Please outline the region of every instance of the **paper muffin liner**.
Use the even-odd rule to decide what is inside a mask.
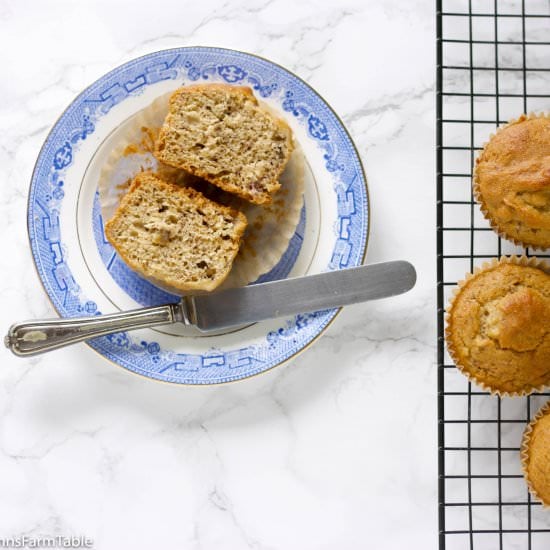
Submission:
[[[519,117],[511,120],[505,124],[497,128],[495,132],[491,133],[488,140],[484,143],[475,160],[472,189],[474,197],[479,206],[484,218],[489,222],[492,229],[502,238],[522,247],[542,251],[548,249],[538,245],[526,243],[507,233],[492,218],[483,199],[478,180],[478,166],[482,155],[490,141],[499,133],[511,126],[522,122],[526,120],[538,118],[550,118],[550,113],[536,113],[532,112],[528,114],[523,114]]]
[[[530,479],[528,473],[528,468],[530,457],[530,443],[534,428],[537,422],[542,419],[545,415],[550,414],[550,401],[548,401],[536,414],[529,424],[525,428],[523,435],[520,454],[523,474],[528,488],[531,495],[545,507],[550,508],[550,502],[545,501],[539,496]]]
[[[484,272],[490,271],[501,264],[512,264],[536,268],[541,270],[550,275],[550,265],[546,260],[535,257],[517,256],[503,256],[499,259],[495,258],[489,261],[485,262],[479,267],[474,268],[473,273],[467,273],[464,279],[458,282],[456,287],[453,292],[446,309],[445,324],[445,338],[448,352],[455,365],[461,373],[467,377],[470,382],[474,383],[483,390],[489,392],[493,395],[501,397],[522,397],[532,393],[541,391],[548,385],[544,384],[515,392],[504,391],[490,386],[485,382],[469,371],[465,366],[460,364],[459,357],[451,342],[451,334],[453,330],[451,322],[451,316],[455,302],[464,287],[474,278]]]
[[[228,277],[217,289],[245,286],[271,270],[279,261],[287,249],[299,223],[304,200],[304,155],[299,145],[294,139],[294,149],[280,179],[281,187],[269,205],[258,206],[223,191],[197,177],[159,162],[152,154],[156,137],[168,111],[170,92],[158,98],[125,123],[126,127],[117,145],[110,153],[101,171],[99,185],[99,199],[103,219],[108,220],[114,215],[121,198],[126,193],[133,176],[142,171],[150,171],[164,179],[180,185],[192,186],[213,200],[240,210],[246,216],[248,224],[239,251]],[[147,278],[150,282],[171,293],[182,294],[181,290],[170,287],[154,279]]]

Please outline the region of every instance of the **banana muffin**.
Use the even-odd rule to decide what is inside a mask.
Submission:
[[[522,115],[520,118],[499,129],[485,146],[476,161],[474,181],[474,192],[484,215],[499,234],[517,244],[542,249],[550,248],[550,116]]]
[[[525,395],[550,384],[550,276],[547,265],[534,259],[508,257],[485,265],[461,282],[448,308],[446,338],[448,350],[456,365],[467,377],[489,391],[501,395]]]
[[[548,402],[536,415],[532,422],[528,425],[524,433],[521,456],[522,460],[523,471],[530,491],[535,498],[540,501],[546,506],[550,506],[550,402]]]
[[[166,182],[149,173],[145,172],[136,176],[114,215],[105,225],[105,235],[126,263],[132,268],[159,286],[175,291],[213,290],[223,282],[229,274],[247,224],[245,216],[240,212],[207,199],[198,191]]]
[[[256,204],[267,204],[272,203],[273,195],[280,187],[279,179],[288,161],[293,148],[291,130],[287,124],[260,105],[249,87],[241,87],[222,84],[201,84],[181,87],[170,97],[169,110],[156,141],[154,154],[159,161],[199,176],[227,191]]]

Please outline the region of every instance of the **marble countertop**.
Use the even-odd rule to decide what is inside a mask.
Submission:
[[[368,262],[406,258],[415,264],[419,276],[416,288],[406,296],[346,308],[313,347],[289,364],[252,379],[217,387],[178,387],[149,381],[116,368],[83,344],[31,359],[19,359],[2,349],[0,379],[0,538],[21,535],[81,535],[93,539],[95,549],[232,549],[280,550],[437,548],[437,446],[435,329],[435,14],[433,2],[334,0],[325,2],[276,0],[120,2],[97,1],[83,2],[0,0],[0,44],[4,68],[0,86],[0,173],[5,195],[0,207],[0,232],[4,253],[0,258],[0,317],[4,331],[14,320],[54,315],[33,267],[26,234],[27,191],[33,166],[43,140],[60,113],[81,90],[110,69],[139,55],[165,48],[189,45],[221,46],[257,53],[290,69],[317,89],[344,120],[359,150],[366,169],[372,207]]]

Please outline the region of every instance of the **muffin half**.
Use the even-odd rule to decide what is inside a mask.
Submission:
[[[180,88],[170,97],[169,110],[155,144],[155,157],[162,162],[201,177],[224,190],[256,204],[268,204],[272,202],[274,193],[280,188],[279,178],[287,163],[293,148],[291,130],[284,121],[274,116],[260,105],[249,87],[241,87],[222,84],[198,84]]]
[[[217,204],[203,196],[200,192],[163,181],[149,173],[140,173],[133,181],[128,192],[123,198],[114,216],[105,224],[105,235],[126,263],[132,268],[162,288],[173,291],[213,290],[227,278],[239,249],[240,242],[246,226],[246,219],[243,214],[231,208]]]

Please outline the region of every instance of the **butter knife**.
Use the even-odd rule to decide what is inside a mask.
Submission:
[[[215,331],[225,328],[245,325],[263,320],[340,307],[350,304],[398,295],[411,289],[417,280],[414,267],[406,261],[393,261],[259,284],[195,296],[184,296],[179,303],[143,308],[125,312],[96,316],[24,321],[11,326],[5,339],[5,345],[17,356],[30,356],[56,349],[78,342],[113,333],[181,322],[185,325],[192,325],[205,332]]]

